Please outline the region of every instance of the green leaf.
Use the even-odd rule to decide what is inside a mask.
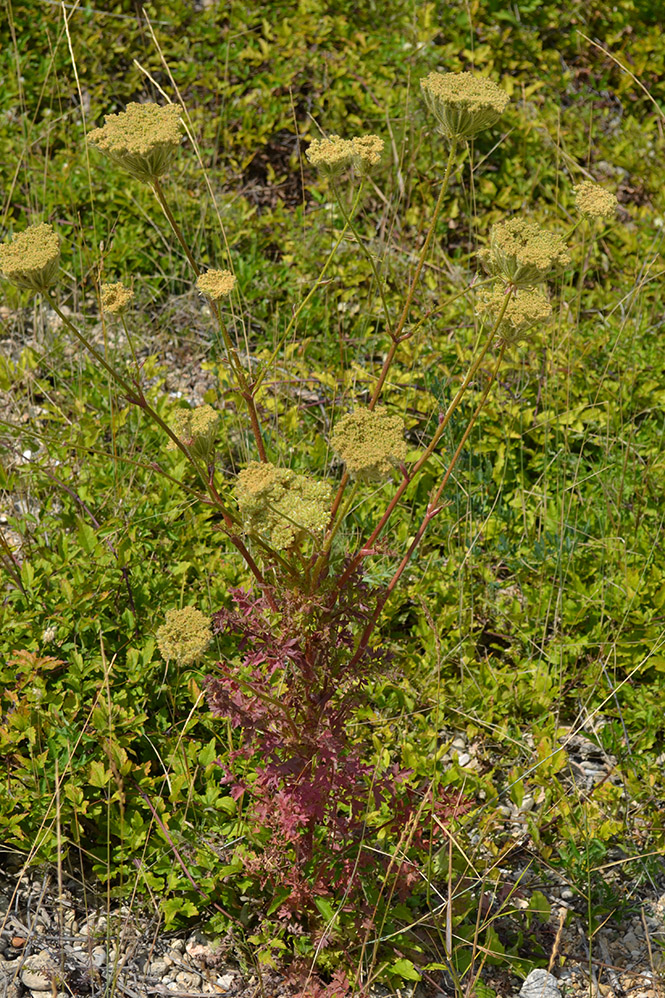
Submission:
[[[399,976],[405,980],[421,981],[421,977],[411,960],[404,958],[400,958],[386,970],[392,975]]]
[[[95,530],[88,523],[81,523],[77,532],[78,541],[81,547],[86,554],[91,554],[95,551],[97,544],[97,538]]]
[[[99,760],[93,760],[90,764],[89,782],[93,787],[104,788],[108,783],[111,776],[111,772],[105,768],[103,763]]]
[[[328,900],[324,898],[315,898],[315,904],[320,913],[327,922],[332,922],[335,917],[334,909]]]
[[[282,887],[277,890],[273,899],[267,911],[268,916],[275,912],[292,893],[292,889],[287,887]]]
[[[551,911],[551,906],[546,896],[541,891],[535,890],[529,901],[528,910],[535,913],[540,920],[544,922],[548,921]]]

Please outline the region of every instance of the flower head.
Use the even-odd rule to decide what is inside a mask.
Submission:
[[[220,298],[229,296],[235,287],[236,279],[234,275],[228,270],[219,270],[211,269],[199,276],[196,282],[197,289],[214,301],[219,300]]]
[[[330,515],[331,489],[328,483],[315,480],[285,468],[279,468],[269,463],[252,462],[248,467],[239,473],[235,489],[235,494],[246,532],[261,535],[276,549],[285,549],[302,540],[306,535],[323,531],[327,525]]]
[[[359,409],[342,417],[338,422],[331,437],[331,445],[346,465],[348,472],[356,479],[363,482],[379,481],[387,476],[393,468],[405,460],[407,451],[406,444],[403,438],[404,424],[400,416],[390,416],[385,408],[378,406],[375,410]]]
[[[438,121],[440,130],[447,138],[471,138],[481,131],[495,124],[509,103],[509,97],[499,86],[490,79],[467,72],[442,74],[437,72],[433,72],[420,81],[424,98],[429,109]]]
[[[377,166],[380,162],[384,147],[384,142],[381,138],[374,134],[369,134],[353,138],[351,142],[353,153],[353,164],[361,177],[365,177],[370,175],[374,167]]]
[[[538,288],[527,288],[514,291],[506,307],[497,331],[499,336],[507,343],[512,344],[524,339],[527,331],[537,324],[546,322],[551,317],[552,307],[545,295]],[[505,302],[506,290],[504,286],[499,285],[480,301],[479,309],[480,313],[488,313],[496,320],[500,314]]]
[[[138,180],[149,183],[163,175],[180,143],[180,116],[182,110],[179,105],[171,104],[163,106],[152,103],[141,104],[131,102],[124,112],[106,115],[104,127],[92,130],[88,139],[112,160]]]
[[[44,293],[55,283],[58,273],[60,257],[60,238],[49,224],[43,223],[29,226],[22,232],[15,235],[11,242],[0,244],[0,270],[9,281],[18,287]]]
[[[339,178],[351,164],[356,153],[351,140],[342,139],[339,135],[332,135],[328,138],[320,139],[313,139],[306,151],[306,155],[310,162],[314,166],[325,176],[333,180]]]
[[[590,218],[611,218],[615,213],[619,202],[613,193],[590,181],[584,181],[573,188],[575,195],[575,204],[580,213]]]
[[[174,660],[181,666],[190,666],[203,655],[212,639],[212,633],[208,617],[194,607],[188,606],[179,609],[171,609],[166,612],[165,623],[157,629],[157,645],[165,661]]]
[[[531,287],[544,281],[552,270],[561,268],[570,262],[570,257],[562,239],[557,235],[542,229],[536,224],[521,218],[514,218],[504,222],[498,223],[491,228],[489,249],[479,250],[479,256],[488,273],[518,287]]]
[[[187,445],[194,456],[208,463],[213,455],[216,433],[219,421],[219,414],[208,404],[191,409],[179,408],[174,412],[173,429],[177,436]],[[175,443],[170,441],[167,449],[176,449]]]
[[[104,311],[116,314],[120,314],[125,311],[131,302],[134,296],[134,292],[122,284],[122,282],[101,284],[100,295],[101,306]]]

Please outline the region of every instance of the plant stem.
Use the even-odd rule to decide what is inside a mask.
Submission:
[[[381,612],[416,550],[431,521],[441,510],[439,502],[444,489],[458,461],[464,446],[481,411],[484,406],[503,359],[506,347],[505,341],[501,347],[496,364],[486,387],[458,445],[441,482],[428,504],[425,516],[413,540],[388,585],[378,600],[372,616],[364,631],[350,664],[354,665],[363,655]]]
[[[268,371],[294,326],[299,316],[310,300],[322,282],[338,248],[348,231],[350,225],[346,222],[335,243],[331,249],[323,267],[308,294],[295,311],[279,341],[265,365],[262,372],[254,384],[252,389],[254,394],[259,390]],[[348,216],[352,218],[357,210],[364,184],[361,183]]]
[[[406,322],[417,285],[441,211],[451,175],[457,148],[457,139],[452,139],[445,171],[441,187],[427,234],[420,253],[414,274],[407,292],[405,303],[399,320],[396,329],[390,332],[392,343],[383,365],[369,405],[370,410],[374,409],[379,399],[395,355],[398,346],[401,341],[409,338],[413,333],[402,334]],[[345,470],[331,509],[331,523],[335,518],[349,478],[348,474]]]
[[[201,271],[193,256],[189,247],[171,211],[162,189],[158,178],[154,178],[151,184],[154,193],[165,215],[195,274],[198,277]]]
[[[266,581],[248,550],[235,530],[234,524],[237,519],[227,508],[218,493],[213,480],[199,465],[187,447],[148,402],[139,384],[132,385],[127,381],[111,366],[97,349],[78,329],[61,309],[53,296],[49,293],[48,298],[53,309],[67,327],[109,374],[114,381],[123,389],[129,402],[138,406],[166,433],[176,446],[185,456],[203,482],[205,489],[210,495],[223,518],[227,534],[261,586],[272,609],[277,609],[274,598]]]
[[[441,417],[437,429],[424,453],[414,465],[408,478],[405,477],[398,487],[379,522],[369,538],[354,557],[340,578],[338,584],[338,589],[342,587],[364,558],[371,550],[374,543],[385,526],[401,497],[414,477],[429,459],[451,418],[458,406],[470,382],[483,360],[493,340],[513,292],[512,286],[508,291],[501,309],[488,338],[481,351],[471,365],[461,385],[443,417]]]
[[[391,327],[390,315],[385,295],[383,282],[379,274],[373,254],[369,250],[366,246],[357,227],[354,223],[352,215],[347,213],[344,205],[339,186],[336,182],[332,182],[332,187],[339,210],[345,222],[345,228],[350,228],[354,235],[357,244],[367,259],[371,267],[383,307],[385,318],[387,332],[391,336],[390,325]]]
[[[431,223],[425,239],[407,295],[403,310],[393,335],[395,339],[399,338],[405,326],[417,285],[428,251],[442,207],[452,170],[457,149],[457,140],[453,137],[440,192],[435,207]]]

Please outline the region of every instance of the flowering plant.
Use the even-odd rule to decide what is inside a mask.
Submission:
[[[243,869],[274,895],[273,913],[312,929],[326,908],[320,903],[344,890],[341,908],[359,919],[358,929],[370,927],[378,894],[367,889],[368,877],[393,878],[391,890],[405,894],[414,880],[414,861],[435,845],[437,834],[468,802],[439,785],[419,786],[411,773],[391,762],[371,762],[367,748],[351,734],[351,724],[366,704],[371,682],[394,667],[389,650],[378,636],[381,615],[443,503],[443,493],[497,377],[505,352],[548,319],[553,309],[541,285],[570,261],[563,239],[520,217],[493,226],[488,248],[478,256],[489,276],[474,311],[482,320],[482,342],[418,458],[409,463],[403,420],[384,403],[383,391],[398,353],[426,321],[412,321],[414,301],[463,143],[499,121],[509,99],[495,83],[466,74],[431,74],[421,82],[424,97],[449,148],[437,201],[396,315],[390,314],[381,270],[356,225],[365,188],[380,164],[384,142],[375,135],[313,140],[306,156],[329,186],[345,224],[312,289],[290,318],[268,363],[255,369],[246,362],[225,317],[225,304],[238,288],[232,265],[202,271],[171,210],[161,182],[180,145],[180,107],[133,104],[91,134],[90,141],[135,179],[149,185],[192,268],[196,287],[206,300],[224,348],[228,374],[251,431],[253,453],[230,487],[220,481],[215,444],[221,415],[208,405],[191,410],[178,409],[171,423],[163,419],[146,394],[138,363],[130,373],[116,368],[61,308],[52,286],[56,284],[61,243],[49,224],[32,226],[0,248],[0,270],[17,286],[45,295],[63,323],[108,373],[125,398],[157,423],[194,472],[196,483],[182,482],[188,493],[220,514],[222,530],[248,568],[254,588],[233,590],[232,602],[209,619],[194,606],[168,610],[156,637],[164,658],[186,666],[205,657],[214,637],[233,650],[215,665],[205,687],[211,713],[228,721],[235,733],[234,750],[220,764],[232,796],[242,803],[247,832],[237,854]],[[337,247],[347,235],[367,257],[380,296],[388,348],[371,393],[346,413],[333,413],[328,443],[343,467],[336,481],[293,471],[268,437],[260,402],[267,371],[308,301],[322,284]],[[371,585],[364,571],[407,490],[420,479],[471,388],[478,388],[477,402],[417,525],[383,586]],[[344,529],[363,490],[385,481],[392,483],[390,496],[368,535],[350,547]],[[120,282],[101,286],[101,307],[120,321],[135,359],[128,320],[133,293]],[[591,217],[607,217],[611,200],[583,187],[578,192],[579,209]],[[387,839],[393,844],[394,856],[367,846]],[[473,295],[473,280],[456,298]]]

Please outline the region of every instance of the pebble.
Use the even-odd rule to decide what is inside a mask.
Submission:
[[[53,992],[52,981],[57,969],[48,951],[44,950],[37,954],[27,957],[20,973],[21,981],[26,988],[34,992]]]
[[[200,981],[200,975],[196,973],[183,971],[176,975],[175,981],[185,987],[196,986]]]
[[[471,756],[467,752],[459,753],[458,759],[458,763],[461,767],[465,767],[471,761]]]
[[[97,946],[92,949],[91,953],[92,961],[97,968],[101,968],[106,962],[107,958],[106,949],[102,946]]]
[[[163,958],[157,958],[150,963],[148,969],[150,974],[158,977],[162,977],[167,973],[168,965]]]
[[[519,993],[520,998],[560,998],[559,982],[555,977],[542,968],[531,971],[523,983]]]

